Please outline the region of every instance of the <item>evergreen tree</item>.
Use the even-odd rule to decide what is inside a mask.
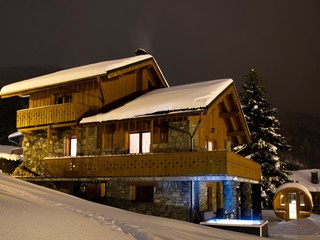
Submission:
[[[240,94],[240,99],[245,117],[251,134],[252,143],[239,153],[240,154],[261,164],[262,176],[261,182],[263,201],[265,207],[271,207],[274,193],[276,188],[288,181],[287,171],[284,163],[279,160],[278,151],[287,151],[291,148],[287,143],[287,139],[280,134],[280,123],[276,116],[277,111],[276,108],[271,108],[266,98],[266,90],[258,74],[253,69],[245,76],[245,81],[242,87],[244,89]]]

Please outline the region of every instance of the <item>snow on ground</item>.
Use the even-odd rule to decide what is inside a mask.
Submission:
[[[0,172],[0,239],[11,239],[20,240],[39,239],[54,240],[73,239],[81,240],[94,239],[113,239],[117,240],[128,239],[138,239],[142,240],[161,239],[189,240],[214,239],[256,239],[256,236],[221,230],[176,220],[144,215],[126,211],[87,201],[59,192],[16,179]]]
[[[269,220],[269,238],[276,239],[294,239],[313,240],[320,239],[320,215],[313,214],[308,218],[289,221],[282,221],[278,220],[273,211],[263,211],[263,218]]]
[[[53,239],[75,239],[79,240],[90,239],[113,239],[120,240],[124,239],[155,240],[159,239],[190,240],[222,239],[226,240],[231,239],[261,239],[256,236],[218,229],[208,227],[176,220],[144,215],[126,211],[91,202],[69,195],[19,180],[4,174],[0,172],[0,239],[16,239],[14,240],[44,239],[48,240]],[[320,239],[320,216],[313,214],[311,218],[288,222],[283,222],[279,221],[272,211],[263,211],[263,218],[269,220],[269,233],[273,239]]]

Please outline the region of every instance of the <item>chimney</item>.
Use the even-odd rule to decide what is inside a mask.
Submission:
[[[147,54],[147,51],[142,48],[140,48],[135,51],[135,55],[143,55]]]
[[[311,173],[311,183],[315,184],[319,183],[318,172],[317,170],[312,170]]]

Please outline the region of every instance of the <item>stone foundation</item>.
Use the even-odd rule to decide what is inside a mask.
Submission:
[[[135,212],[151,215],[164,217],[176,219],[186,221],[190,221],[191,212],[191,182],[187,181],[161,181],[154,183],[154,197],[153,202],[147,203],[139,203],[131,201],[132,193],[131,186],[136,183],[131,182],[117,181],[108,181],[106,187],[107,191],[106,193],[107,205],[108,205]],[[145,181],[144,184],[148,184]]]

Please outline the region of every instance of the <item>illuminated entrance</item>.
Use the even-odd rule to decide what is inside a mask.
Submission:
[[[293,193],[288,193],[288,197],[289,201],[288,203],[289,211],[289,218],[290,220],[297,219],[297,207],[296,194],[295,192]]]

